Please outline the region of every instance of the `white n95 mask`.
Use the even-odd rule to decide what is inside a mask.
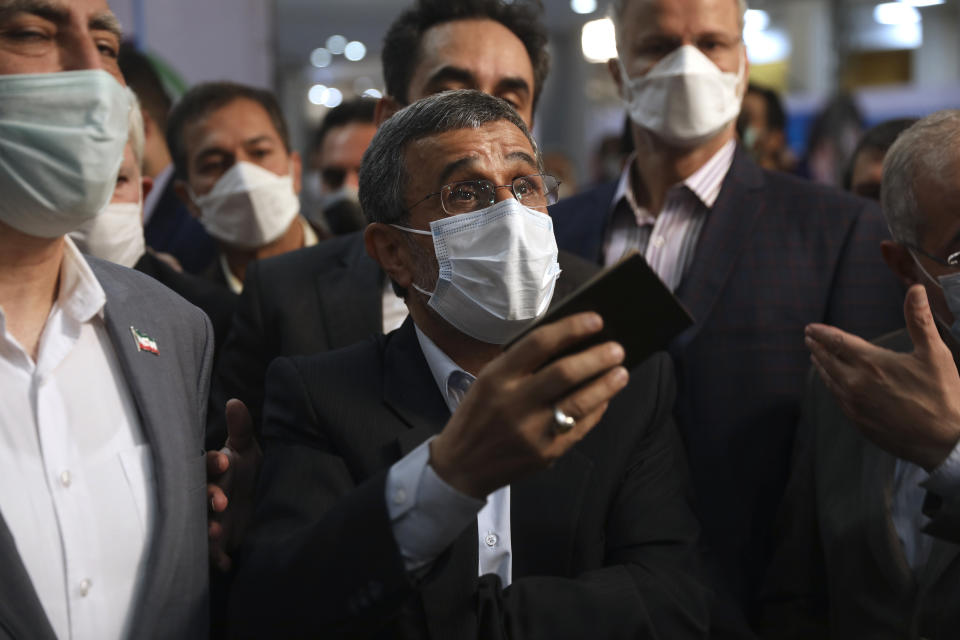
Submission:
[[[207,194],[198,196],[188,187],[190,197],[201,211],[200,221],[210,235],[230,245],[247,249],[259,248],[280,238],[300,212],[299,200],[294,190],[292,174],[280,176],[255,164],[241,161],[225,172]]]
[[[623,84],[624,100],[631,118],[636,124],[652,132],[669,144],[682,148],[691,148],[713,137],[738,116],[741,106],[740,88],[745,66],[744,55],[741,51],[739,73],[724,72],[697,48],[691,45],[684,45],[669,53],[641,77],[629,78],[621,61],[620,67]]]
[[[68,234],[81,252],[101,259],[132,268],[145,253],[145,243],[142,220],[142,205],[138,203],[118,203],[110,202],[99,215],[85,222],[79,227]]]
[[[0,75],[0,220],[23,233],[36,237],[53,238],[63,235],[99,213],[112,197],[127,138],[130,101],[125,89],[109,74],[101,69],[51,73]]]
[[[463,333],[483,342],[502,345],[531,321],[545,312],[551,300],[560,270],[557,260],[558,251],[551,218],[546,214],[525,207],[513,197],[478,211],[453,216],[430,222],[431,232],[391,225],[406,231],[432,236],[439,268],[437,285],[432,293],[414,285],[415,289],[430,297],[428,304],[445,320]]]

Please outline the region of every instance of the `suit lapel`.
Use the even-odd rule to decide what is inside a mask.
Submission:
[[[132,292],[98,272],[98,277],[107,295],[105,310],[105,323],[125,379],[137,407],[144,435],[150,446],[156,486],[156,515],[149,539],[149,549],[135,608],[132,629],[149,629],[155,626],[148,617],[162,615],[149,605],[154,599],[152,594],[165,593],[177,587],[169,584],[170,573],[163,570],[163,559],[176,556],[177,536],[173,533],[182,529],[179,524],[185,516],[181,485],[189,475],[181,444],[176,434],[182,425],[169,425],[159,422],[159,417],[177,415],[162,405],[165,398],[179,397],[164,390],[165,380],[169,378],[161,367],[165,344],[173,344],[174,336],[165,336],[156,319],[141,315],[141,306],[132,300]],[[157,338],[160,355],[155,355],[138,350],[130,330],[131,325]],[[196,452],[197,461],[203,457],[199,448]]]
[[[382,332],[382,301],[381,297],[383,278],[379,267],[365,252],[361,234],[357,234],[357,242],[350,243],[341,258],[340,265],[318,275],[316,283],[320,313],[324,324],[329,348],[335,348],[350,345],[371,335]]]
[[[693,316],[695,323],[677,339],[682,343],[688,343],[705,323],[733,270],[735,263],[751,238],[751,231],[766,207],[763,192],[764,177],[762,170],[754,164],[738,145],[733,161],[714,206],[708,213],[690,270],[677,290],[677,295]]]
[[[0,581],[0,636],[15,638],[33,638],[55,640],[56,636],[46,616],[28,573],[21,560],[14,539],[0,514],[0,564],[3,568],[3,575]]]
[[[894,586],[902,593],[909,593],[914,587],[913,577],[891,517],[894,472],[896,462],[894,458],[871,443],[865,442],[860,480],[862,500],[860,513],[856,516],[864,521],[868,547],[881,570],[887,576],[890,585]]]
[[[574,547],[582,504],[593,463],[575,447],[569,451],[552,466],[511,484],[511,518],[512,562],[514,579],[532,575],[573,575],[574,567],[570,564],[575,556]],[[557,574],[559,558],[566,563]],[[543,531],[551,531],[548,540],[543,537]]]

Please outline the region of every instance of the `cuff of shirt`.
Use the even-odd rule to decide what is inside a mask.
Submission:
[[[946,459],[930,473],[928,478],[920,484],[930,492],[944,498],[960,494],[960,443],[959,441]]]
[[[421,569],[433,561],[450,545],[471,522],[475,523],[477,514],[486,502],[460,493],[440,478],[428,463],[430,452],[430,438],[391,466],[386,481],[386,502],[394,536],[407,570],[412,571]]]

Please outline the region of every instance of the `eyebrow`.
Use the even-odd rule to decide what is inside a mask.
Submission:
[[[70,20],[69,10],[61,4],[48,0],[0,0],[0,20],[5,20],[19,13],[29,13],[58,25],[68,24]],[[90,17],[88,24],[89,30],[107,31],[116,36],[118,40],[122,38],[122,30],[119,22],[114,14],[108,10],[96,14]]]
[[[475,156],[465,156],[446,165],[440,174],[439,181],[442,184],[446,184],[446,182],[452,174],[459,170],[468,168],[478,163],[479,158]],[[527,153],[523,151],[514,151],[506,155],[507,160],[519,160],[528,164],[535,168],[537,167],[536,161]]]
[[[434,87],[448,82],[459,83],[476,87],[477,79],[473,72],[465,68],[449,65],[441,68],[431,75],[426,84],[427,87]],[[520,76],[508,76],[498,80],[496,87],[498,92],[513,91],[530,93],[529,83]]]

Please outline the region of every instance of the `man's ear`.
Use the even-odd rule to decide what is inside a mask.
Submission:
[[[174,179],[174,191],[187,208],[193,218],[198,219],[201,217],[201,211],[189,196],[186,182],[180,179]]]
[[[617,88],[618,95],[623,97],[623,78],[621,72],[618,58],[612,58],[607,61],[607,69]]]
[[[890,240],[883,240],[881,243],[881,252],[884,260],[888,266],[901,281],[908,287],[921,282],[920,275],[915,261],[910,253],[909,249],[903,245]]]
[[[398,100],[391,96],[384,96],[377,101],[375,106],[374,119],[374,124],[378,127],[387,119],[403,107]]]
[[[365,247],[368,254],[383,270],[393,282],[405,289],[410,287],[413,281],[413,273],[410,267],[412,263],[412,258],[408,245],[400,236],[402,232],[386,224],[373,222],[367,225],[364,234]]]
[[[298,151],[293,151],[290,153],[291,167],[291,173],[293,180],[294,192],[299,195],[302,185],[302,158]]]

